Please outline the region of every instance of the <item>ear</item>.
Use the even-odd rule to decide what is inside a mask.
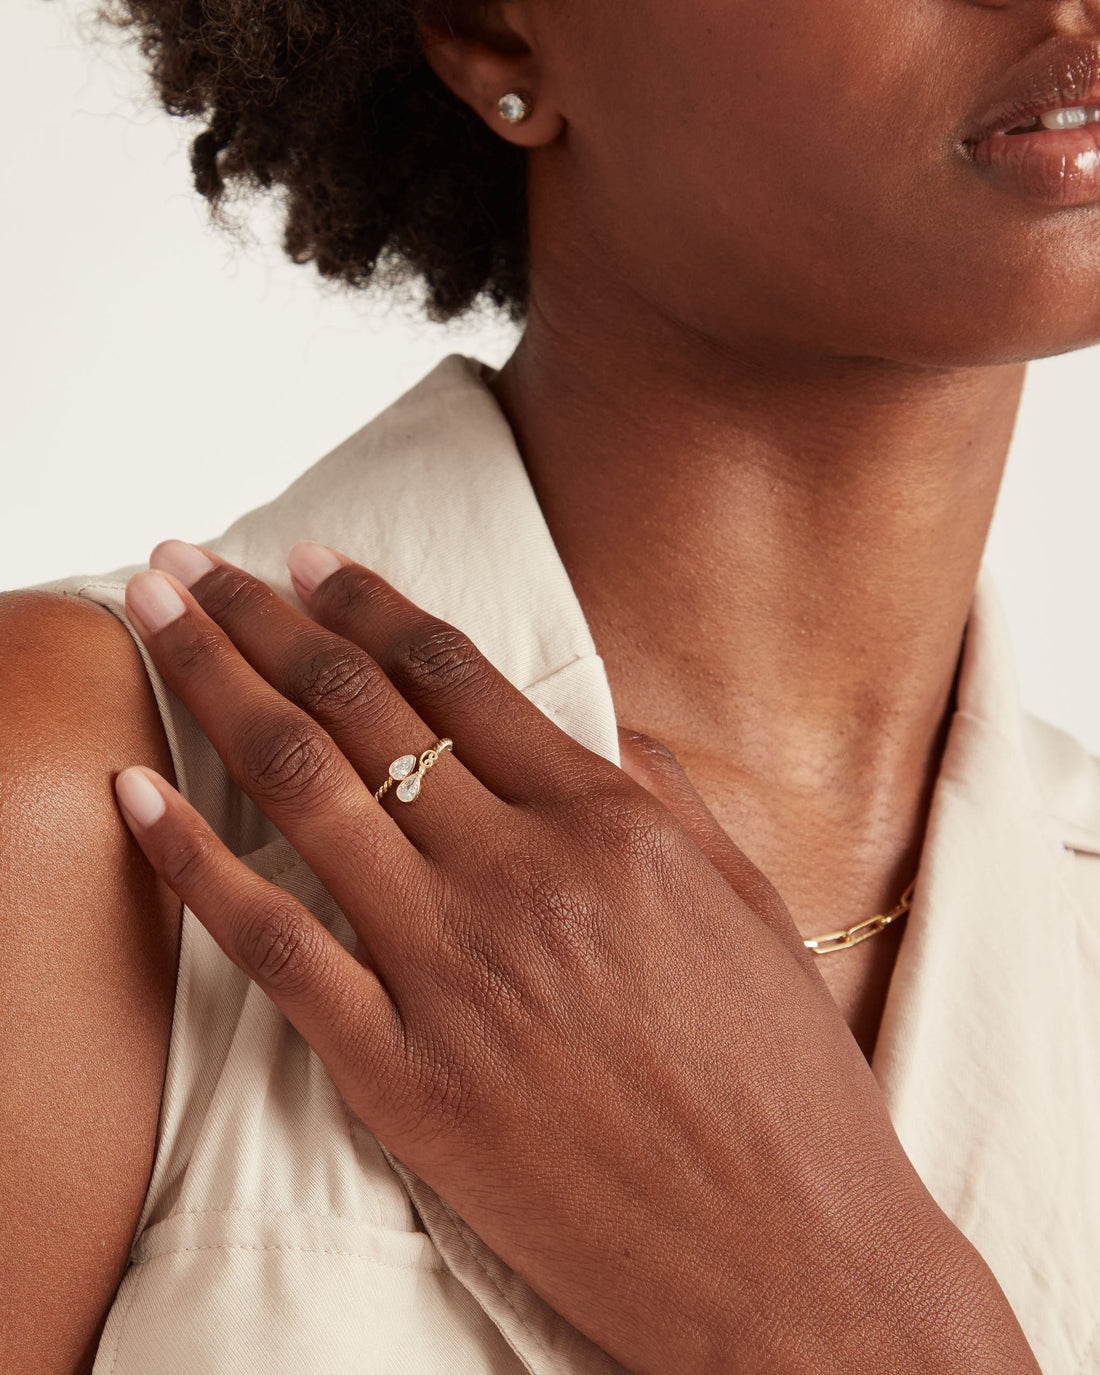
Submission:
[[[549,93],[538,59],[533,29],[529,26],[525,0],[494,0],[477,6],[457,4],[445,18],[434,5],[418,23],[424,55],[436,75],[498,135],[517,146],[536,147],[550,143],[560,135],[564,122]],[[520,123],[508,123],[499,112],[500,97],[512,90],[523,92],[532,102],[532,113]]]

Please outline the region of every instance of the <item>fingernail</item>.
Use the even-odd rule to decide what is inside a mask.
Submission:
[[[167,578],[156,570],[135,573],[126,584],[126,600],[147,630],[155,634],[184,613],[185,604]]]
[[[343,560],[332,550],[326,546],[310,541],[296,543],[288,554],[286,559],[287,565],[298,584],[308,593],[312,593],[319,584],[342,566]]]
[[[213,561],[194,545],[175,539],[170,539],[157,544],[149,558],[150,567],[171,573],[187,588],[215,566]]]
[[[166,809],[166,800],[141,766],[131,766],[119,773],[115,780],[116,791],[122,807],[142,826],[149,826],[161,817]]]

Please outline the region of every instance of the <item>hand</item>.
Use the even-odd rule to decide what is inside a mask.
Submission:
[[[898,1143],[876,1083],[775,891],[725,837],[670,758],[651,742],[625,736],[625,759],[649,787],[574,742],[520,693],[459,632],[421,612],[375,574],[316,545],[297,546],[289,562],[307,617],[240,569],[190,550],[191,587],[155,571],[131,578],[126,607],[167,683],[187,704],[239,786],[266,812],[329,890],[358,936],[351,954],[299,903],[240,864],[168,782],[144,768],[119,775],[117,795],[148,860],[315,1049],[350,1106],[391,1152],[424,1179],[557,1311],[634,1372],[1001,1369],[966,1355],[967,1339],[952,1330],[945,1346],[970,1364],[936,1365],[954,1298],[969,1321],[984,1268],[929,1198]],[[443,735],[455,741],[426,774],[415,802],[373,796],[395,757],[421,753]]]

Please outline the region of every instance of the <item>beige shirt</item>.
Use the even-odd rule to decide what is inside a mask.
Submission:
[[[903,1145],[935,1199],[986,1258],[1018,1316],[1046,1375],[1100,1375],[1100,765],[1072,739],[1022,713],[1007,630],[987,571],[982,569],[969,622],[954,718],[935,794],[918,882],[892,980],[872,1065]],[[125,1275],[99,1347],[94,1375],[345,1375],[495,1375],[610,1372],[619,1368],[549,1308],[350,1114],[311,1049],[185,909],[174,1017],[153,1175]],[[476,362],[453,355],[379,418],[309,469],[275,501],[251,511],[206,545],[294,600],[283,558],[296,540],[319,539],[377,570],[417,603],[464,629],[514,684],[578,741],[618,763],[615,713],[603,667],[507,426]],[[237,787],[184,705],[166,687],[135,634],[153,683],[181,789],[249,866],[304,902],[351,948],[349,924],[296,852]],[[91,598],[124,620],[123,587],[137,565],[99,576],[75,576],[41,586]]]

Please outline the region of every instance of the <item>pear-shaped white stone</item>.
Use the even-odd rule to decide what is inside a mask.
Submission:
[[[405,779],[416,767],[418,758],[412,754],[407,754],[395,760],[389,767],[389,774],[396,781]]]
[[[398,799],[404,802],[410,802],[415,799],[420,789],[421,777],[418,773],[406,778],[397,787],[396,792]]]

